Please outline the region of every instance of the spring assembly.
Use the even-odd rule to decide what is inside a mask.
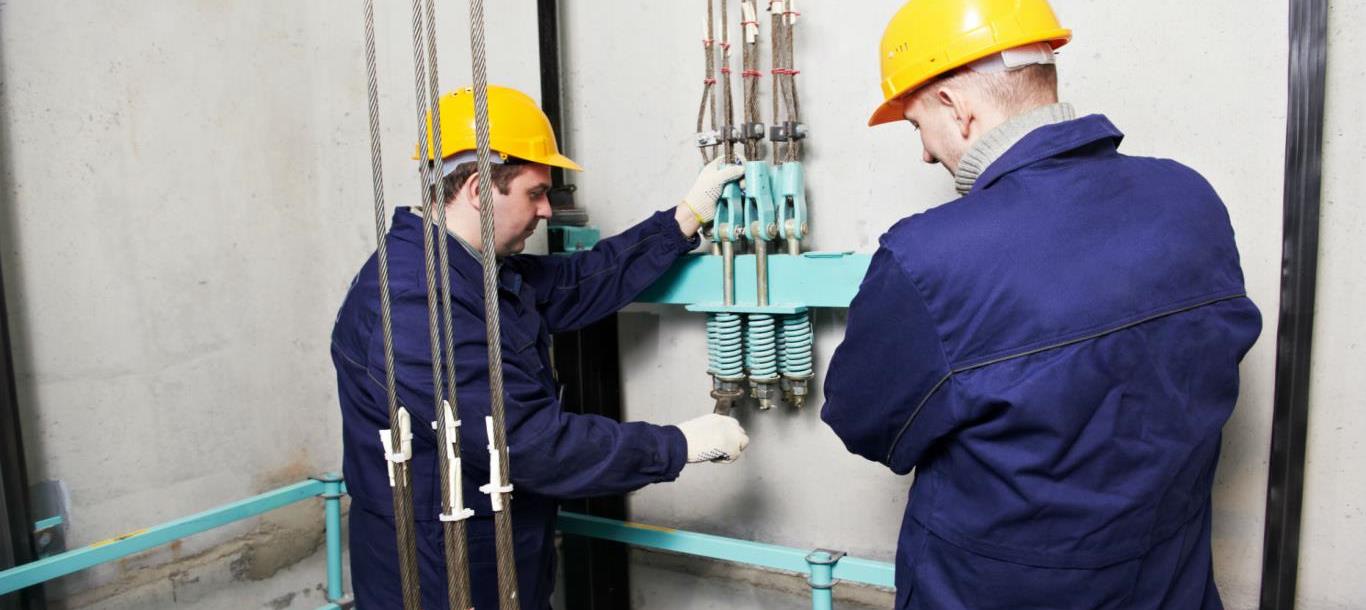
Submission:
[[[766,410],[772,407],[778,376],[775,320],[771,314],[749,314],[748,319],[746,356],[753,395],[758,401],[760,410]]]
[[[735,380],[744,378],[744,350],[742,344],[742,317],[732,313],[716,313],[708,315],[708,347],[711,358],[709,372],[718,379]]]
[[[705,324],[708,355],[708,374],[715,378],[719,375],[720,358],[719,331],[719,313],[709,313]]]
[[[782,329],[779,338],[780,370],[783,377],[787,402],[797,408],[803,407],[808,391],[808,381],[812,376],[812,350],[814,335],[809,312],[784,316],[781,323]]]

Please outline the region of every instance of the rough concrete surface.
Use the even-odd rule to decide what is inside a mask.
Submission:
[[[136,0],[0,1],[0,243],[31,481],[62,480],[71,493],[69,545],[79,546],[209,508],[339,467],[340,431],[328,337],[338,302],[374,242],[360,0],[257,3]],[[1251,297],[1263,310],[1266,331],[1243,365],[1243,399],[1227,427],[1214,501],[1216,575],[1229,609],[1255,608],[1260,576],[1279,299],[1287,60],[1285,3],[1266,0],[1053,1],[1075,38],[1059,57],[1063,96],[1083,113],[1104,112],[1126,133],[1125,152],[1176,158],[1203,173],[1229,205]],[[1357,575],[1366,532],[1362,394],[1363,213],[1366,91],[1362,2],[1332,0],[1322,235],[1299,601],[1308,610],[1366,607],[1366,582]],[[680,200],[701,162],[692,142],[702,76],[701,33],[703,2],[562,2],[566,120],[564,146],[588,171],[570,176],[594,222],[608,235]],[[677,482],[631,495],[632,517],[640,521],[802,548],[829,547],[870,559],[891,561],[910,480],[848,453],[819,420],[819,397],[804,410],[740,411],[753,443],[736,465],[690,465]],[[797,38],[812,230],[807,249],[871,251],[891,223],[954,197],[944,170],[919,163],[919,141],[904,124],[869,130],[864,123],[877,101],[875,44],[900,0],[808,0]],[[49,585],[55,604],[76,608],[308,608],[321,604],[320,510],[314,504],[216,530]],[[633,306],[621,317],[622,389],[627,417],[666,424],[709,411],[702,316],[667,307]],[[641,609],[800,607],[806,598],[781,577],[636,552],[631,595]],[[417,133],[408,6],[382,4],[377,17],[386,198],[390,206],[413,203],[419,191],[409,156]],[[539,95],[535,2],[488,4],[491,79]],[[464,4],[440,3],[442,83],[452,88],[469,80]],[[842,310],[817,311],[815,395],[845,323]],[[886,607],[885,596],[848,601]]]

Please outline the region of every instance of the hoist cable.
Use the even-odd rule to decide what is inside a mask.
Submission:
[[[428,268],[429,320],[434,358],[434,404],[438,445],[437,453],[443,515],[455,514],[458,507],[452,506],[452,494],[461,492],[450,488],[454,482],[447,474],[452,467],[450,456],[460,457],[459,429],[449,423],[446,417],[458,418],[449,271],[449,249],[446,237],[445,182],[440,170],[445,152],[442,137],[434,1],[425,0],[427,112],[423,112],[421,71],[417,73],[418,118],[423,142],[431,142],[431,156],[422,155],[421,167],[430,169],[430,182],[424,179],[424,195],[432,197],[423,210],[429,209],[437,227],[437,267],[440,271],[441,328],[444,342],[436,343],[438,325],[435,316],[432,266],[431,239],[423,239]],[[463,519],[451,521],[442,519],[446,569],[448,606],[453,609],[466,609],[472,607],[465,523]],[[413,0],[415,60],[421,66],[421,60],[418,0]],[[439,363],[444,362],[446,383],[442,384]],[[423,118],[424,113],[430,116],[430,140],[426,131],[428,124]],[[426,221],[426,235],[432,234],[432,224]],[[450,405],[449,413],[443,406],[443,385],[445,390],[444,403]]]
[[[731,77],[729,27],[727,6],[731,0],[721,0],[720,16],[721,30],[721,48],[722,64],[720,70],[722,86],[723,127],[725,132],[721,134],[724,144],[724,154],[727,162],[734,160],[734,144],[735,122],[733,103],[733,95]]]
[[[744,86],[744,118],[747,125],[759,122],[760,116],[758,101],[758,82],[762,75],[758,68],[757,32],[758,28],[756,0],[742,0],[742,36],[743,40],[742,55]],[[760,141],[745,132],[745,154],[750,161],[759,159]]]
[[[375,50],[373,0],[365,0],[364,9],[365,43],[374,206],[377,246],[377,257],[386,380],[386,390],[392,445],[399,448],[403,441],[399,424],[399,407],[396,390],[386,232],[385,210],[379,120],[377,72]],[[394,471],[393,503],[400,576],[405,610],[418,610],[421,604],[419,586],[410,477],[407,461],[390,464]]]
[[[781,125],[781,118],[780,109],[784,107],[785,95],[784,84],[781,79],[784,52],[782,24],[784,20],[780,11],[774,12],[775,0],[769,0],[769,10],[771,17],[770,37],[771,89],[772,112],[771,117],[772,125],[776,127]],[[775,163],[779,162],[780,154],[785,146],[790,145],[776,139],[772,146],[773,159]]]
[[[769,9],[772,19],[772,67],[771,72],[773,83],[773,124],[793,128],[800,123],[800,109],[795,80],[796,75],[794,46],[796,17],[800,14],[793,8],[793,0],[771,0]],[[774,161],[796,161],[800,159],[801,137],[795,133],[789,133],[781,149],[775,144]]]
[[[483,0],[470,0],[470,19],[475,105],[475,117],[481,229],[481,249],[484,274],[484,300],[490,384],[493,446],[499,460],[500,480],[505,484],[510,481],[505,428],[504,385],[502,363],[500,319],[497,288],[498,271],[494,240],[494,213],[491,192],[487,70],[484,31]],[[500,610],[519,610],[517,573],[512,531],[511,496],[499,489],[490,488],[490,494],[501,496],[503,510],[495,511],[495,532]]]
[[[705,72],[703,92],[697,115],[696,130],[700,138],[703,133],[706,117],[710,108],[712,132],[716,129],[715,87],[716,79],[716,65],[714,47],[714,0],[708,0],[707,9],[707,21],[704,34],[703,45],[705,56]],[[708,162],[715,157],[715,146],[711,147],[710,156],[706,147],[699,146],[704,164]]]
[[[787,70],[787,88],[788,120],[795,124],[802,124],[802,105],[796,92],[796,75],[800,74],[796,68],[796,18],[801,15],[792,6],[796,0],[787,0],[787,11],[784,15],[785,28],[784,43],[787,48],[783,54],[784,63]],[[788,161],[799,161],[802,156],[802,138],[794,138],[788,148]]]

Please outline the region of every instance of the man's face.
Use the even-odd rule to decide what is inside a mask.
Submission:
[[[501,193],[496,187],[492,188],[495,216],[494,230],[495,252],[500,257],[519,253],[526,247],[526,241],[537,228],[541,220],[551,218],[551,209],[547,194],[551,186],[550,171],[548,165],[532,164],[524,169],[509,183],[508,194]]]
[[[903,114],[905,119],[917,129],[922,143],[922,161],[931,164],[939,163],[953,176],[961,158],[965,154],[969,143],[967,137],[963,135],[959,119],[956,115],[954,106],[938,98],[934,92],[936,87],[925,87],[911,95],[906,101]]]

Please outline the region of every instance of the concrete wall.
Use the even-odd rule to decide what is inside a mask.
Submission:
[[[1284,2],[1176,1],[1121,3],[1056,0],[1053,6],[1077,36],[1061,55],[1062,95],[1083,113],[1106,113],[1127,135],[1124,152],[1175,158],[1201,171],[1227,201],[1236,231],[1249,291],[1266,316],[1267,329],[1244,363],[1243,399],[1228,427],[1215,495],[1216,576],[1229,608],[1256,607],[1260,572],[1278,305],[1288,21]],[[568,139],[574,155],[589,169],[575,180],[595,219],[607,231],[621,230],[651,210],[676,203],[700,163],[691,142],[703,71],[699,42],[704,3],[596,2],[566,6]],[[1361,453],[1360,377],[1349,372],[1359,365],[1360,326],[1351,319],[1363,302],[1358,268],[1363,215],[1351,197],[1362,195],[1359,167],[1366,130],[1357,113],[1363,96],[1361,56],[1361,7],[1338,1],[1333,7],[1333,67],[1326,211],[1316,369],[1302,608],[1329,608],[1366,605],[1359,579],[1348,578],[1355,550],[1363,545],[1360,479],[1348,476]],[[646,489],[630,501],[635,519],[798,547],[833,546],[860,556],[891,560],[909,480],[849,454],[819,421],[814,409],[740,414],[754,443],[735,466],[691,466],[675,485]],[[811,131],[807,159],[813,233],[808,248],[872,251],[878,235],[894,221],[954,197],[942,169],[919,164],[919,141],[906,125],[867,130],[863,123],[877,101],[875,45],[900,0],[858,3],[806,2],[797,45],[804,118]],[[631,418],[670,422],[692,417],[709,409],[702,316],[667,308],[637,306],[621,318],[626,411]],[[699,582],[651,576],[659,570],[644,566],[632,583],[645,608],[718,608],[731,594]],[[842,313],[830,310],[817,315],[819,372],[842,337]],[[602,20],[628,25],[600,35]],[[760,606],[781,606],[779,596]]]
[[[219,504],[339,465],[339,427],[326,340],[334,311],[349,278],[373,245],[359,1],[254,4],[87,0],[73,3],[0,2],[0,230],[32,480],[62,479],[72,493],[72,545],[83,544]],[[1174,157],[1205,173],[1230,205],[1251,293],[1267,317],[1267,330],[1244,364],[1244,399],[1228,428],[1216,495],[1216,569],[1229,608],[1254,608],[1259,578],[1279,275],[1287,22],[1284,2],[1098,2],[1055,0],[1058,13],[1078,34],[1062,56],[1063,95],[1083,112],[1105,112],[1127,133],[1126,152]],[[691,141],[701,81],[701,3],[600,2],[563,2],[568,148],[589,170],[576,177],[582,201],[605,231],[619,230],[682,197],[699,162]],[[1362,479],[1352,474],[1362,459],[1360,344],[1362,230],[1363,95],[1361,3],[1333,2],[1324,222],[1301,593],[1304,608],[1360,607],[1366,599],[1353,559],[1366,540]],[[631,499],[639,520],[800,547],[827,546],[890,561],[909,480],[846,453],[810,407],[805,412],[742,413],[755,444],[738,465],[689,467],[678,484],[645,490]],[[942,170],[919,164],[919,142],[905,125],[868,130],[863,123],[877,100],[874,45],[899,0],[847,3],[808,0],[798,42],[814,230],[809,248],[869,250],[893,221],[953,198]],[[305,608],[318,600],[316,557],[287,569],[316,546],[316,507],[305,507],[85,573],[52,589],[75,606],[121,607],[275,605]],[[669,308],[636,306],[621,318],[627,415],[668,424],[708,410],[702,317]],[[391,205],[411,202],[418,189],[407,158],[415,133],[408,7],[395,2],[378,15],[386,180]],[[785,607],[796,597],[783,580],[746,575],[722,585],[708,566],[642,558],[633,580],[639,608],[734,607],[737,594],[754,606]],[[492,79],[538,94],[534,2],[489,4]],[[463,3],[443,3],[443,87],[464,83],[468,74]],[[842,312],[818,313],[818,372],[842,337]]]
[[[70,544],[82,545],[234,500],[340,466],[340,427],[328,343],[333,316],[352,275],[374,246],[360,0],[250,3],[85,0],[77,2],[0,2],[0,234],[31,480],[64,480],[72,501]],[[140,557],[97,568],[49,589],[54,596],[100,607],[214,606],[207,599],[311,554],[320,537],[321,509],[311,505],[304,514],[277,515],[206,534]],[[391,204],[412,202],[419,192],[409,157],[417,137],[408,3],[383,3],[378,18],[386,179]],[[490,3],[491,73],[507,84],[538,93],[535,3]],[[222,607],[317,607],[324,571],[316,565],[278,585],[227,593]],[[444,87],[468,81],[469,55],[464,3],[442,3]]]

